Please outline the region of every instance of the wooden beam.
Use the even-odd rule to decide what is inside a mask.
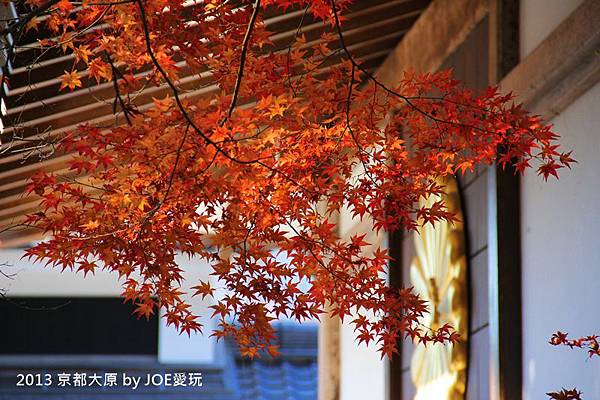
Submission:
[[[500,86],[503,91],[517,93],[519,101],[524,103],[529,110],[550,120],[561,112],[576,99],[600,80],[600,11],[600,2],[596,0],[586,0],[547,37],[547,38],[501,81]]]
[[[5,249],[16,248],[29,245],[29,244],[43,239],[44,235],[38,230],[33,229],[29,228],[23,230],[11,232],[4,232],[3,237],[0,241],[0,249]]]
[[[430,72],[439,69],[448,56],[453,53],[473,29],[486,16],[488,9],[488,0],[434,0],[417,21],[391,54],[386,59],[376,73],[379,80],[385,84],[391,86],[397,85],[401,78],[403,71]]]

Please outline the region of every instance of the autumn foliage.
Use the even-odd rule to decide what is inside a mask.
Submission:
[[[555,346],[566,346],[572,349],[577,348],[586,349],[590,358],[596,356],[600,357],[600,342],[599,344],[600,337],[596,335],[590,335],[578,338],[570,338],[569,335],[560,331],[555,332],[549,340],[549,343]]]
[[[27,255],[56,267],[89,273],[101,268],[117,272],[123,283],[123,296],[137,305],[137,314],[148,316],[162,306],[166,321],[186,333],[202,329],[182,293],[182,271],[174,259],[180,253],[209,262],[215,280],[195,283],[196,296],[213,296],[217,287],[226,293],[214,299],[213,315],[220,323],[214,336],[234,335],[245,355],[273,349],[271,321],[284,315],[299,320],[318,317],[329,303],[334,313],[353,322],[360,342],[376,341],[383,354],[394,353],[400,336],[427,342],[458,340],[448,325],[432,330],[417,323],[427,305],[409,290],[388,287],[384,273],[390,260],[386,249],[369,250],[364,236],[339,237],[335,218],[342,209],[359,218],[370,218],[376,231],[414,230],[419,224],[454,218],[441,203],[419,208],[419,199],[441,192],[435,178],[471,171],[476,164],[511,164],[519,173],[532,166],[546,178],[573,162],[568,153],[559,152],[552,129],[493,87],[477,94],[461,86],[448,72],[425,74],[407,73],[396,87],[388,87],[366,72],[345,46],[341,27],[348,0],[274,0],[252,3],[223,1],[135,0],[100,2],[84,0],[81,5],[62,0],[49,6],[49,17],[42,21],[57,37],[41,41],[41,46],[58,46],[76,55],[74,63],[85,64],[86,79],[114,83],[117,123],[112,127],[84,125],[62,137],[59,150],[74,153],[69,174],[38,173],[27,189],[41,197],[41,211],[29,216],[26,224],[42,229],[50,238],[27,251]],[[262,19],[265,12],[273,10],[303,9],[326,26],[325,33],[318,41],[306,41],[301,29],[285,51],[275,51]],[[170,96],[155,99],[152,108],[137,107],[135,97],[154,85],[168,85]],[[81,85],[82,74],[73,69],[62,76],[62,90],[71,90]],[[191,95],[183,77],[202,76],[204,95]],[[27,0],[34,8],[48,6],[47,0]],[[342,57],[343,63],[331,66],[329,60]],[[30,29],[39,27],[32,18]]]
[[[547,393],[550,399],[557,400],[582,400],[581,393],[576,389],[564,389],[563,387],[563,389],[557,392],[551,392]]]

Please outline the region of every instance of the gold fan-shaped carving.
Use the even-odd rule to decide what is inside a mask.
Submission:
[[[460,341],[455,344],[416,345],[411,362],[411,376],[416,389],[415,400],[456,400],[464,398],[466,381],[468,348],[468,289],[463,220],[459,195],[456,181],[450,177],[442,181],[446,192],[441,196],[432,196],[422,201],[421,206],[431,206],[435,201],[443,200],[447,208],[457,216],[458,222],[439,221],[432,225],[428,223],[418,229],[414,234],[415,255],[410,266],[410,278],[414,289],[428,304],[430,312],[422,317],[421,324],[434,329],[446,323],[450,324],[457,330],[461,337]]]

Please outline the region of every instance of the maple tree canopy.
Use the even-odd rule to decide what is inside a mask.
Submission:
[[[188,333],[202,329],[182,294],[182,271],[174,259],[179,252],[210,263],[214,280],[195,283],[195,295],[212,296],[216,288],[224,289],[224,296],[214,298],[213,315],[219,322],[215,336],[234,335],[245,355],[253,356],[264,350],[276,353],[270,321],[284,315],[299,320],[318,317],[329,303],[334,314],[352,319],[359,341],[376,341],[383,354],[395,353],[398,338],[407,337],[425,342],[458,340],[451,326],[425,327],[417,322],[428,307],[409,289],[389,288],[384,274],[389,258],[386,248],[367,252],[365,236],[339,237],[335,226],[336,214],[344,210],[359,218],[370,218],[376,231],[414,230],[420,224],[455,218],[441,202],[419,208],[419,199],[441,192],[438,178],[471,170],[478,164],[511,164],[521,173],[531,165],[545,178],[573,162],[568,153],[559,152],[552,129],[493,87],[478,94],[461,86],[448,72],[421,74],[406,73],[398,86],[388,87],[375,79],[347,49],[341,28],[349,0],[184,1],[180,0],[26,0],[34,11],[23,21],[30,30],[42,25],[56,36],[39,42],[42,47],[59,47],[75,54],[75,65],[63,74],[61,90],[69,91],[81,86],[82,75],[75,66],[85,64],[88,78],[115,84],[115,127],[83,125],[61,137],[60,150],[74,153],[69,174],[37,173],[27,188],[41,197],[41,210],[27,217],[26,225],[40,228],[50,238],[27,250],[27,255],[60,268],[92,273],[99,268],[117,272],[123,283],[123,296],[137,305],[137,314],[148,316],[162,306],[166,322]],[[324,24],[325,32],[319,40],[307,42],[300,29],[286,51],[275,51],[262,19],[266,9],[301,9]],[[134,105],[135,97],[152,85],[168,85],[169,96],[155,99],[152,107],[142,111]],[[182,76],[198,75],[215,86],[204,96],[189,96],[181,87]],[[343,63],[330,66],[328,59],[342,56]]]

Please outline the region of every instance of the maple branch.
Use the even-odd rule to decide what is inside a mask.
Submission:
[[[177,151],[175,162],[170,175],[167,188],[164,196],[162,200],[157,207],[157,209],[166,201],[169,195],[174,179],[177,167],[179,163],[183,146],[184,146],[190,127],[189,123],[184,132],[184,134]]]
[[[600,336],[596,335],[590,335],[579,338],[570,338],[567,334],[560,331],[556,331],[552,336],[549,341],[550,344],[554,346],[560,346],[558,345],[567,346],[571,348],[586,348],[588,351],[588,355],[590,358],[596,356],[600,357]]]
[[[298,187],[311,193],[316,194],[314,191],[310,191],[289,175],[282,171],[272,167],[265,163],[259,158],[252,160],[240,160],[232,156],[224,150],[214,141],[202,132],[193,121],[185,109],[180,99],[178,89],[161,66],[152,49],[150,36],[145,9],[141,0],[135,0],[139,8],[144,36],[146,45],[146,49],[153,63],[171,90],[175,99],[177,105],[183,116],[196,133],[200,135],[207,143],[215,148],[216,152],[221,154],[230,160],[237,163],[246,165],[257,164],[267,169],[272,172],[280,175]],[[257,0],[251,21],[246,34],[245,47],[247,52],[249,38],[257,16],[260,0]],[[240,69],[243,74],[243,67],[244,61],[240,65]],[[238,79],[241,83],[242,74],[238,74]]]
[[[13,280],[17,274],[15,273],[8,273],[4,272],[2,268],[5,267],[10,267],[11,265],[5,262],[1,263],[0,264],[0,275],[1,275],[8,279]]]
[[[408,97],[391,89],[381,82],[361,65],[356,60],[347,47],[342,31],[335,0],[330,0],[332,11],[334,18],[336,31],[339,38],[341,48],[347,56],[352,65],[364,73],[366,77],[379,87],[389,94],[401,99],[411,108],[434,122],[439,123],[450,124],[483,132],[487,132],[486,130],[474,125],[453,121],[443,120],[423,110],[412,102],[411,99],[421,99],[421,97]],[[433,97],[430,96],[427,98],[431,99]],[[446,101],[445,97],[442,101]]]
[[[176,158],[172,169],[170,175],[167,188],[163,197],[161,201],[146,214],[140,224],[138,232],[135,241],[139,240],[143,229],[145,225],[156,213],[165,202],[167,199],[171,190],[174,180],[177,167],[179,163],[183,147],[186,141],[189,132],[190,124],[188,124],[186,128],[182,139],[176,151]],[[202,173],[205,173],[211,167],[215,160],[218,153],[216,151],[212,158],[207,164]]]
[[[300,21],[293,39],[291,40],[287,50],[286,62],[287,76],[287,83],[291,90],[295,98],[297,95],[296,89],[292,83],[292,73],[290,64],[291,52],[292,47],[294,43],[298,37],[301,31],[306,16],[310,7],[310,3],[307,3],[306,8],[305,6],[304,12]]]
[[[35,225],[23,223],[14,223],[15,219],[15,217],[13,217],[10,224],[6,225],[4,228],[0,229],[0,234],[7,232],[22,231],[24,231],[30,228],[39,229],[37,230],[43,231],[43,228],[41,228]],[[19,228],[21,229],[16,229]]]
[[[286,173],[276,168],[272,167],[265,163],[261,161],[257,161],[257,164],[262,166],[275,174],[279,174],[280,175],[293,184],[299,188],[311,194],[316,195],[322,195],[322,193],[306,188],[305,186],[301,184],[295,179],[290,176]]]
[[[153,63],[171,90],[173,94],[176,103],[185,120],[189,123],[196,133],[204,139],[206,143],[214,147],[218,152],[231,161],[236,163],[248,165],[255,163],[260,160],[240,160],[232,156],[220,147],[197,126],[187,112],[180,99],[178,89],[161,66],[152,49],[149,29],[145,9],[141,0],[135,0],[139,7],[143,31],[147,51]]]
[[[374,185],[378,185],[369,171],[368,167],[365,161],[361,155],[366,154],[368,158],[370,155],[363,148],[355,134],[353,130],[351,125],[350,112],[352,97],[353,88],[355,81],[355,72],[356,68],[355,64],[352,64],[351,71],[351,75],[346,103],[345,115],[346,117],[346,125],[349,132],[358,149],[359,155],[360,160],[366,175],[371,181]]]
[[[239,94],[240,89],[244,71],[245,64],[251,36],[257,17],[259,13],[260,5],[260,0],[256,0],[254,4],[254,9],[249,22],[246,33],[244,37],[243,42],[240,58],[240,62],[237,74],[237,78],[235,84],[234,91],[232,97],[230,106],[228,112],[228,118],[230,118],[236,106],[237,98]]]
[[[90,184],[77,180],[77,179],[62,175],[60,178],[67,182],[73,183],[82,186],[99,191],[101,191],[109,193],[115,193],[115,191],[111,189],[111,190],[108,189],[104,187],[101,187]]]
[[[118,101],[121,107],[124,116],[128,125],[132,127],[132,123],[129,114],[130,112],[123,100],[121,95],[120,90],[118,83],[118,76],[122,75],[118,69],[113,62],[111,57],[109,53],[105,51],[106,56],[109,64],[110,64],[113,78],[112,80],[113,86],[115,93],[115,99],[113,103],[113,114],[116,114],[116,110],[117,102]]]
[[[357,263],[353,260],[341,255],[329,246],[322,242],[305,236],[294,227],[288,220],[284,218],[286,223],[292,230],[303,242],[321,247],[322,253],[330,252],[332,255],[340,257],[349,264],[353,265]],[[323,269],[329,273],[334,280],[340,281],[346,285],[352,290],[354,286],[345,276],[340,276],[337,272],[333,270],[318,257],[310,246],[306,246],[307,249],[313,258]],[[382,299],[373,298],[373,294],[369,292],[367,299],[370,300],[379,301]],[[363,296],[366,292],[360,291],[355,293],[358,295]]]
[[[309,245],[307,248],[313,259],[335,279],[341,281],[350,287],[353,285],[344,277],[340,277],[321,260],[320,260]],[[313,244],[321,247],[322,250],[329,250],[332,254],[336,254],[335,251],[326,245],[314,239],[308,238],[301,234],[290,222],[286,220],[286,225],[288,225],[301,240],[308,244]],[[345,259],[348,262],[353,263],[353,261]]]
[[[210,145],[214,147],[216,151],[235,163],[246,165],[258,164],[271,171],[281,175],[298,187],[303,188],[298,182],[287,174],[268,165],[259,158],[252,160],[240,160],[232,156],[227,152],[218,146],[218,144],[203,133],[190,117],[182,103],[179,96],[178,90],[158,61],[152,49],[149,28],[147,22],[145,10],[141,0],[136,0],[140,10],[141,19],[147,51],[151,59],[159,72],[170,88],[180,111],[186,120],[194,130],[198,134]],[[267,159],[272,157],[264,157]]]

